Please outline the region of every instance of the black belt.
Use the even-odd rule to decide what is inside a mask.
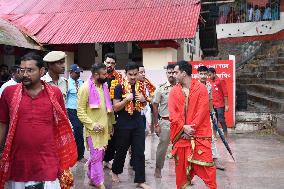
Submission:
[[[39,182],[41,183],[33,184],[35,185],[26,186],[25,189],[44,189],[44,182]]]
[[[169,117],[161,117],[161,119],[168,120],[169,120]]]

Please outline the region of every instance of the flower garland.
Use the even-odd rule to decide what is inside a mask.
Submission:
[[[151,98],[147,97],[146,98],[145,97],[146,101],[150,103],[153,96],[154,96],[154,95],[156,88],[151,82],[149,82],[151,81],[146,78],[144,82],[149,93],[149,95]],[[145,90],[145,94],[146,96],[146,92]]]
[[[131,101],[127,103],[125,107],[125,111],[126,111],[131,115],[133,115],[133,111],[136,109],[137,111],[141,111],[140,103],[137,101],[135,101],[135,106],[133,102],[134,101]],[[123,91],[122,97],[123,99],[126,98],[127,94],[132,93],[132,90],[130,82],[125,78],[122,83],[122,87]],[[141,93],[141,89],[138,89],[143,85],[139,85],[139,82],[136,82],[135,85],[135,92],[136,94]]]
[[[144,81],[137,81],[135,84],[135,94],[142,94],[144,97],[146,101],[150,102],[152,97],[154,96],[154,94],[156,87],[147,79]],[[129,101],[125,107],[125,110],[130,114],[132,115],[134,110],[140,111],[144,109],[146,104],[143,102],[135,101],[135,105],[132,100],[130,103]],[[127,94],[132,93],[132,90],[131,85],[127,79],[124,79],[122,85],[123,90],[123,94],[122,97],[125,98]],[[146,89],[147,89],[150,95],[150,97],[149,98],[146,94]]]
[[[110,78],[115,77],[115,79],[111,81],[110,92],[110,96],[111,100],[114,99],[114,92],[115,88],[117,85],[122,83],[123,79],[122,74],[121,74],[115,70],[114,71],[106,77]]]

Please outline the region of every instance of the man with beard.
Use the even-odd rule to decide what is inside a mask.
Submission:
[[[111,134],[112,130],[112,125],[115,121],[110,97],[106,82],[106,66],[101,63],[97,63],[92,66],[92,75],[87,82],[85,82],[79,90],[78,97],[78,116],[80,120],[83,124],[85,128],[85,137],[87,146],[90,152],[90,156],[88,162],[88,176],[90,180],[90,184],[95,186],[101,189],[105,189],[104,181],[103,162],[104,152]]]
[[[161,178],[161,169],[163,168],[167,151],[170,141],[170,124],[169,120],[168,103],[168,97],[170,92],[172,88],[176,83],[176,81],[174,77],[174,69],[175,65],[170,63],[167,67],[167,72],[166,73],[168,81],[160,86],[156,91],[153,100],[153,117],[156,135],[159,136],[159,143],[157,147],[156,156],[156,167],[154,176],[157,178]],[[160,119],[157,118],[160,116]]]
[[[48,71],[41,79],[51,85],[56,86],[60,89],[65,99],[67,95],[67,90],[68,85],[67,80],[63,77],[60,76],[60,74],[64,74],[65,72],[65,60],[66,56],[65,52],[59,51],[50,51],[43,59],[45,63],[46,61],[47,65]]]
[[[116,62],[116,57],[114,53],[106,53],[105,56],[104,64],[106,65],[107,71],[107,77],[106,79],[110,93],[111,100],[113,100],[114,96],[114,90],[117,85],[121,83],[123,79],[122,74],[121,74],[115,70]],[[110,161],[113,160],[115,152],[114,137],[115,139],[115,124],[113,127],[113,132],[108,144],[105,154],[104,159],[104,166],[107,168],[111,169],[112,167]]]
[[[176,164],[176,184],[178,189],[185,188],[190,185],[193,178],[196,175],[204,181],[208,188],[213,189],[217,189],[216,180],[216,169],[212,157],[212,131],[210,122],[209,105],[209,96],[205,85],[197,81],[193,81],[191,76],[192,72],[192,66],[186,61],[178,61],[174,69],[176,78],[179,83],[173,87],[169,95],[169,102],[170,130],[170,139],[173,145],[171,155],[175,158]]]
[[[14,65],[16,66],[13,66],[11,70],[12,72],[12,78],[1,86],[0,91],[0,98],[1,96],[1,95],[4,89],[9,86],[14,85],[15,85],[20,82],[21,82],[22,76],[20,73],[20,70],[18,65]]]
[[[141,113],[142,108],[141,103],[145,105],[146,104],[146,100],[142,93],[139,90],[139,84],[137,80],[139,66],[136,63],[132,62],[125,65],[126,77],[122,83],[117,85],[115,89],[113,104],[114,111],[117,113],[116,134],[115,142],[116,146],[116,151],[113,163],[112,170],[112,180],[115,182],[119,182],[118,174],[122,174],[126,156],[129,147],[131,146],[135,175],[134,182],[138,184],[137,186],[145,189],[149,189],[149,186],[145,182],[145,157],[144,153],[145,149],[145,130],[143,120]]]
[[[216,121],[217,120],[213,106],[212,99],[212,87],[209,81],[207,80],[208,76],[208,68],[205,66],[201,66],[197,69],[199,77],[199,81],[205,85],[208,91],[209,97],[210,112],[212,121]],[[212,152],[213,160],[217,169],[225,171],[225,168],[221,163],[218,158],[219,158],[219,156],[217,148],[216,139],[213,133],[212,134]],[[211,127],[213,131],[213,124],[211,121]]]
[[[0,102],[0,145],[4,147],[0,162],[0,188],[4,188],[5,181],[9,181],[9,189],[20,189],[43,188],[50,189],[71,188],[73,177],[69,169],[72,166],[77,162],[77,156],[76,145],[70,123],[68,119],[62,94],[58,88],[49,85],[40,79],[44,72],[43,61],[41,57],[33,53],[30,53],[21,58],[20,71],[23,76],[22,83],[7,87],[3,92]],[[61,183],[58,182],[57,177]]]
[[[83,70],[76,64],[72,64],[70,67],[70,77],[68,80],[68,88],[66,100],[66,106],[69,119],[73,127],[73,130],[77,146],[78,157],[78,161],[82,160],[82,162],[85,162],[84,156],[84,152],[85,148],[84,145],[83,130],[83,126],[79,119],[78,120],[77,111],[77,96],[79,89],[82,85],[83,84],[83,80],[79,79],[80,78],[80,74]]]

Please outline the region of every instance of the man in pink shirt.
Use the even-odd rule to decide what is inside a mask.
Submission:
[[[213,107],[217,115],[217,118],[221,125],[226,138],[227,138],[227,127],[225,119],[224,112],[226,112],[229,110],[228,101],[228,95],[226,83],[224,80],[219,78],[216,74],[216,72],[214,68],[209,68],[209,72],[210,82],[212,86],[212,92],[213,100],[212,98]]]

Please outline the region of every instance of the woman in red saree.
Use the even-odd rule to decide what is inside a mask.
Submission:
[[[170,128],[170,139],[173,145],[173,148],[170,154],[175,158],[176,164],[176,184],[178,189],[185,188],[191,184],[192,178],[196,175],[200,177],[210,189],[216,189],[216,169],[214,165],[212,157],[211,142],[212,132],[210,124],[209,101],[208,93],[206,88],[202,83],[191,81],[192,66],[185,61],[179,61],[175,67],[175,74],[176,78],[179,83],[171,90],[169,97]]]

